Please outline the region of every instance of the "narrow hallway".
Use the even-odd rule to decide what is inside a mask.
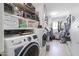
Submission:
[[[56,40],[52,40],[54,41],[50,42],[50,48],[46,55],[49,56],[71,56],[71,54],[66,44],[61,44],[60,41]]]

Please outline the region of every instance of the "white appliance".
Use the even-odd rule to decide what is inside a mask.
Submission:
[[[19,28],[19,22],[18,17],[15,16],[11,14],[5,12],[4,15],[4,29],[15,29]]]
[[[45,32],[45,30],[40,28],[39,29],[35,29],[34,31],[36,35],[37,34],[39,41],[38,39],[40,46],[40,56],[45,56],[46,54],[46,39],[43,38],[43,36]]]
[[[38,38],[36,34],[29,34],[31,35],[18,36],[14,37],[16,36],[12,37],[5,38],[5,50],[4,54],[10,56],[38,56],[39,54],[39,47]]]
[[[4,17],[3,16],[4,12],[2,11],[4,11],[4,7],[3,3],[0,3],[0,9],[1,7],[0,12],[0,55],[3,51],[4,53],[4,32],[3,25],[3,21]]]
[[[79,18],[74,19],[76,20],[71,24],[70,32],[71,42],[71,49],[72,55],[74,55],[79,56]]]

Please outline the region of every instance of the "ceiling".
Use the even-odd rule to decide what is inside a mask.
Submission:
[[[50,15],[50,13],[56,11],[60,13],[60,14],[66,11],[69,11],[71,14],[76,15],[74,14],[79,14],[79,10],[78,12],[79,8],[79,3],[46,3],[47,13],[47,15]]]

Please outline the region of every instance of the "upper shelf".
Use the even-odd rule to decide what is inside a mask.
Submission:
[[[9,28],[5,28],[4,30],[33,30],[37,28],[29,27],[27,28],[11,28],[13,29]]]
[[[13,17],[16,17],[23,20],[32,21],[39,22],[33,19],[26,18],[19,16],[12,14],[5,12],[4,11],[4,15],[9,15]]]
[[[12,3],[19,8],[21,10],[23,10],[31,13],[35,13],[35,11],[31,10],[27,5],[25,6],[24,4],[20,3]]]

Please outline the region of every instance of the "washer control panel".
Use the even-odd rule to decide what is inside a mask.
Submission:
[[[37,35],[33,35],[33,39],[37,39],[38,38]]]
[[[27,37],[27,40],[30,41],[33,39],[31,37]]]
[[[24,42],[26,42],[26,39],[23,39]]]

